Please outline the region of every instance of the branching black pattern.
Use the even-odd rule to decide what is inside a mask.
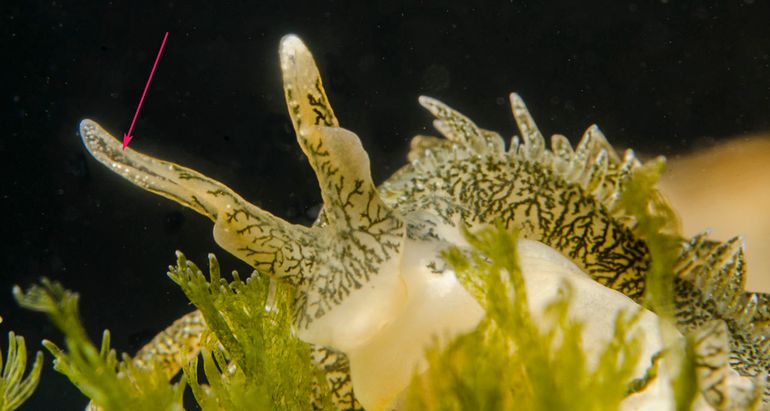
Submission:
[[[311,352],[314,361],[320,369],[324,371],[332,400],[339,411],[363,411],[363,407],[358,402],[355,397],[353,390],[349,367],[349,362],[347,358],[344,354],[325,347],[313,345]],[[316,409],[321,409],[319,405]]]
[[[630,229],[616,221],[606,207],[584,191],[579,185],[566,183],[536,163],[516,160],[506,156],[490,156],[469,156],[457,159],[448,158],[444,164],[410,175],[408,181],[401,182],[402,196],[429,209],[435,208],[435,214],[443,218],[443,224],[455,225],[454,213],[461,213],[463,223],[472,225],[491,224],[498,221],[521,230],[522,237],[541,241],[558,250],[603,284],[618,290],[639,301],[644,291],[644,276],[649,264],[648,252],[643,242],[635,238]],[[450,205],[443,204],[435,199],[449,199]],[[429,187],[446,187],[442,189],[424,190]]]

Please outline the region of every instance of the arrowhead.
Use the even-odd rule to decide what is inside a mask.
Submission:
[[[133,137],[133,136],[130,135],[126,133],[124,133],[123,136],[123,145],[122,147],[124,151],[128,145]]]

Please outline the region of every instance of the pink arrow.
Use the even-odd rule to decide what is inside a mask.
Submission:
[[[151,71],[143,92],[135,113],[128,132],[123,134],[123,151],[125,149],[133,137],[132,132],[135,123],[137,118],[144,99],[151,81],[159,60],[168,36],[168,32],[166,32],[163,38],[162,42]]]

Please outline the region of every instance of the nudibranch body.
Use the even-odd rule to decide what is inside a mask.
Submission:
[[[293,317],[296,336],[313,345],[317,362],[325,370],[336,405],[341,409],[394,409],[413,372],[425,368],[424,349],[435,335],[444,340],[473,329],[484,315],[482,307],[463,287],[440,254],[448,245],[466,246],[461,230],[497,223],[519,230],[519,257],[532,311],[537,315],[567,281],[575,293],[572,315],[586,322],[584,340],[587,351],[612,334],[615,312],[640,309],[650,257],[646,244],[634,233],[634,221],[615,206],[624,184],[640,164],[630,150],[620,158],[595,125],[588,129],[575,149],[562,135],[553,135],[550,150],[519,96],[511,95],[513,113],[522,137],[515,137],[507,149],[501,135],[478,127],[469,119],[437,100],[422,96],[419,102],[437,118],[433,123],[445,138],[418,136],[412,140],[408,164],[377,188],[371,179],[369,158],[355,133],[341,128],[328,100],[312,55],[296,36],[287,36],[281,41],[280,56],[286,100],[298,141],[317,176],[324,204],[313,227],[293,225],[245,201],[228,187],[195,171],[121,147],[121,143],[90,119],[81,123],[82,140],[95,158],[136,185],[181,203],[212,219],[217,243],[259,271],[295,287]],[[743,292],[742,248],[736,239],[720,245],[701,236],[682,242],[676,282],[676,319],[681,332],[697,334],[709,349],[699,353],[702,398],[698,404],[705,408],[728,409],[750,403],[755,393],[763,391],[768,366],[764,325],[770,317],[764,295]],[[665,371],[643,391],[626,398],[623,409],[667,409],[674,404]],[[652,358],[663,349],[656,315],[644,309],[637,327],[644,330],[643,355],[634,378],[641,377],[652,365]]]

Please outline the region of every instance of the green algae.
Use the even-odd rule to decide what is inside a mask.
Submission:
[[[136,367],[128,355],[124,353],[119,360],[116,350],[110,348],[110,332],[105,330],[99,347],[89,338],[80,320],[78,305],[79,295],[66,289],[60,284],[44,278],[39,285],[32,286],[25,293],[18,287],[14,287],[14,295],[21,306],[35,311],[44,312],[54,324],[64,335],[64,348],[44,339],[43,344],[54,357],[54,369],[66,376],[78,389],[96,405],[106,410],[126,411],[139,409],[177,411],[182,409],[182,396],[184,389],[184,382],[176,383],[169,382],[161,367]]]
[[[184,410],[182,396],[188,385],[202,410],[283,409],[310,409],[314,406],[329,408],[323,377],[311,362],[309,347],[291,334],[290,307],[291,298],[288,287],[276,284],[256,273],[243,282],[235,271],[231,282],[221,278],[217,261],[212,254],[209,259],[210,275],[208,281],[201,270],[178,252],[177,265],[170,267],[169,275],[201,311],[209,327],[201,352],[205,381],[200,381],[197,356],[183,368],[185,378],[171,383],[162,364],[137,365],[128,354],[123,353],[119,360],[116,351],[110,347],[110,332],[105,330],[100,349],[88,338],[78,312],[78,294],[65,289],[61,284],[44,279],[24,293],[16,286],[14,293],[20,305],[29,309],[44,312],[63,334],[65,342],[63,349],[48,340],[43,342],[54,358],[54,368],[65,376],[96,406],[105,410]]]
[[[25,377],[27,365],[27,352],[25,340],[22,336],[18,336],[13,332],[9,332],[8,337],[8,349],[4,363],[2,353],[0,350],[0,411],[11,411],[18,408],[32,395],[38,384],[43,363],[43,354],[39,350],[36,354],[34,362],[31,368]],[[2,322],[2,317],[0,317],[0,322]]]
[[[211,331],[202,351],[203,367],[208,386],[205,390],[198,382],[197,358],[183,369],[197,401],[204,410],[277,409],[312,409],[313,405],[329,408],[324,377],[311,361],[309,346],[291,334],[291,289],[255,272],[243,282],[236,271],[232,273],[233,281],[222,279],[216,257],[209,255],[209,279],[192,263],[179,252],[177,266],[170,268],[169,277],[181,287],[187,297],[202,313]]]

